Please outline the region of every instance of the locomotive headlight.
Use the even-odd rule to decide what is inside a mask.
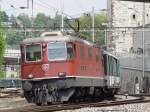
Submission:
[[[65,77],[66,76],[66,72],[59,72],[58,75],[60,77]]]
[[[33,74],[30,74],[26,77],[29,79],[33,79],[34,78]]]

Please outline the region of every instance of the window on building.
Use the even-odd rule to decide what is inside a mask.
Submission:
[[[135,21],[136,18],[135,13],[134,15],[133,13],[132,17]]]
[[[13,74],[11,74],[11,78],[14,78],[16,76]]]
[[[11,70],[14,71],[14,67],[11,67]]]

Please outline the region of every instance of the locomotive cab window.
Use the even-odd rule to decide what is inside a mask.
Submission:
[[[48,43],[48,59],[53,61],[54,60],[65,60],[67,58],[66,47],[66,43],[64,42],[52,42]]]
[[[41,59],[41,45],[39,44],[35,44],[33,45],[32,43],[31,45],[27,45],[26,48],[26,61],[40,61]]]
[[[72,43],[67,43],[67,58],[70,59],[74,58],[75,56],[75,45]]]

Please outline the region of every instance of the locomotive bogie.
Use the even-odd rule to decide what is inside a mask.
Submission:
[[[116,92],[110,91],[112,92],[109,91],[114,89],[113,88],[109,89],[107,88],[103,79],[82,78],[74,77],[68,77],[70,78],[65,78],[59,79],[61,78],[43,80],[37,81],[33,81],[29,80],[23,81],[23,87],[26,99],[29,101],[27,102],[33,102],[39,105],[40,104],[42,104],[49,103],[47,104],[59,102],[61,103],[64,102],[75,101],[76,99],[80,99],[84,100],[87,98],[85,97],[93,98],[93,97],[97,98],[107,97],[113,95]],[[111,95],[110,94],[111,92]]]

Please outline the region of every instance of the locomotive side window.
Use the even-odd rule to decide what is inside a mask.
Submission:
[[[108,56],[108,61],[109,71],[109,75],[113,75],[113,71],[112,60],[111,56]]]
[[[66,43],[64,42],[51,42],[49,43],[48,44],[48,59],[51,60],[63,60],[67,58],[66,47]]]
[[[70,59],[74,57],[75,57],[75,51],[74,53],[75,48],[74,44],[70,43],[68,43],[67,46],[67,58],[71,58]]]
[[[116,64],[117,72],[117,76],[119,76],[120,72],[119,65],[120,67],[119,62],[120,61],[116,60]]]
[[[26,61],[40,61],[41,59],[41,45],[39,44],[35,44],[37,45],[27,45],[26,48]]]
[[[115,75],[116,77],[117,73],[117,65],[116,60],[117,59],[113,58],[113,75]]]
[[[99,54],[97,50],[96,52],[96,56],[95,54],[96,62],[99,62]]]
[[[104,59],[104,66],[105,74],[108,75],[119,76],[120,72],[119,65],[119,61],[115,58],[114,57],[107,54],[105,54],[103,55]]]
[[[80,46],[80,55],[81,59],[84,59],[84,54],[85,56],[84,50],[84,46]]]
[[[104,71],[107,76],[108,74],[108,66],[107,68],[108,64],[107,55],[105,54],[103,54],[104,60]]]
[[[88,59],[91,60],[92,58],[92,48],[88,48]]]

